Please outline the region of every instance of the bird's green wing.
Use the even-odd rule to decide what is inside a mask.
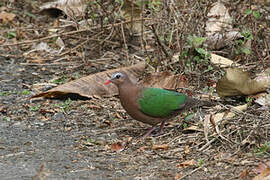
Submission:
[[[160,117],[162,118],[170,116],[174,112],[183,108],[188,98],[185,94],[158,88],[146,88],[141,91],[140,97],[139,95],[138,99],[138,103],[141,111],[147,115],[154,117]]]

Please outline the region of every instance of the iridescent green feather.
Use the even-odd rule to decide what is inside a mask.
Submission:
[[[181,93],[176,92],[158,88],[147,88],[142,90],[141,95],[138,99],[138,103],[140,107],[140,110],[147,115],[154,117],[169,117],[174,112],[181,109],[185,104],[187,100],[188,99],[186,95]]]

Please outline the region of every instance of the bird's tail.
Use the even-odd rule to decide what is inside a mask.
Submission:
[[[217,102],[213,101],[200,100],[192,98],[189,97],[186,104],[185,103],[185,108],[188,109],[192,108],[196,108],[204,106],[209,107],[218,105],[217,104]]]

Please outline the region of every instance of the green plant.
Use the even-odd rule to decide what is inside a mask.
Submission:
[[[66,75],[62,75],[61,77],[54,80],[53,79],[53,83],[55,83],[59,85],[60,84],[64,84],[65,83],[67,79]]]
[[[185,130],[188,126],[188,124],[187,123],[183,123],[183,127]]]
[[[38,18],[37,17],[37,16],[33,14],[26,11],[25,10],[24,14],[34,19]]]
[[[254,39],[252,33],[250,31],[246,30],[247,31],[244,31],[240,34],[244,37],[235,41],[235,52],[237,55],[242,54],[248,55],[251,54],[251,50],[250,48],[246,46],[246,42],[250,40],[253,40]]]
[[[188,121],[192,119],[195,115],[194,113],[191,113],[189,114],[185,117],[186,122],[187,121]]]
[[[65,113],[69,111],[70,109],[70,105],[72,101],[69,97],[68,99],[63,102],[64,103],[55,104],[55,106],[60,108],[63,113]]]
[[[252,101],[252,98],[248,97],[247,98],[246,96],[245,101],[248,103]]]
[[[10,117],[3,117],[3,121],[7,121],[6,122],[10,121]]]
[[[195,35],[188,35],[188,39],[186,40],[188,40],[188,44],[193,48],[197,48],[199,47],[205,42],[206,38],[202,37],[199,37]]]
[[[255,10],[254,10],[249,9],[245,10],[244,14],[248,16],[249,15],[254,15],[252,16],[256,19],[259,19],[261,16],[260,12]]]
[[[32,93],[30,91],[25,89],[26,90],[24,90],[18,93],[21,95],[28,95]]]
[[[9,31],[6,35],[6,36],[8,39],[12,39],[17,37],[17,33],[12,31],[10,33]]]
[[[257,155],[263,155],[268,154],[269,156],[270,152],[270,142],[267,142],[263,144],[259,147],[255,148],[255,150],[254,150]]]
[[[203,165],[203,160],[202,159],[198,159],[198,161],[197,166],[200,167]]]
[[[30,106],[29,110],[32,111],[38,111],[40,107],[41,106]]]
[[[187,49],[182,52],[180,57],[178,58],[180,59],[184,59],[185,61],[186,67],[187,67],[191,70],[193,70],[196,64],[198,65],[199,64],[207,67],[207,69],[203,72],[207,72],[212,70],[214,68],[209,64],[209,60],[211,56],[211,55],[207,50],[203,48],[203,43],[205,42],[206,38],[202,37],[199,37],[195,35],[189,35],[187,38],[187,42],[188,44]]]
[[[0,91],[0,96],[8,96],[13,93],[10,91],[2,91],[1,93]]]

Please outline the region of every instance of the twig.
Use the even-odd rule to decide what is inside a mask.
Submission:
[[[203,166],[200,167],[195,169],[189,173],[181,177],[179,180],[183,179],[188,176],[192,174],[201,169],[202,169]]]
[[[127,60],[129,59],[128,52],[128,47],[126,41],[126,39],[124,31],[123,24],[121,26],[121,30],[123,38],[125,49],[126,56]]]
[[[161,48],[166,57],[171,59],[170,55],[168,53],[165,48],[163,44],[160,40],[157,33],[155,28],[154,25],[151,25],[152,28],[151,28],[154,35],[156,39],[158,44]]]
[[[4,44],[0,45],[0,47],[11,46],[13,46],[25,44],[29,44],[42,41],[53,38],[61,36],[65,36],[74,34],[78,33],[85,32],[92,30],[94,30],[100,28],[99,26],[96,26],[88,29],[84,29],[73,31],[62,33],[56,34],[49,36],[45,37],[32,40],[31,40],[20,42],[8,44]],[[122,22],[115,24],[111,25],[113,24],[111,24],[103,27],[108,28],[112,28],[114,26],[118,26],[132,22],[130,21],[124,21],[126,22]],[[137,21],[141,21],[143,19],[133,19],[133,22]],[[144,20],[151,20],[151,18],[144,18]]]

